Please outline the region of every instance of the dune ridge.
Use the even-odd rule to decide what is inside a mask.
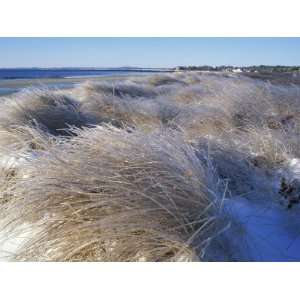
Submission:
[[[178,72],[168,75],[162,74],[138,77],[129,77],[121,81],[86,82],[71,90],[29,89],[0,100],[0,259],[16,261],[238,261],[300,260],[300,245],[297,239],[300,194],[299,165],[300,88],[295,85],[276,85],[237,74],[189,72]],[[262,221],[252,223],[248,221],[258,214]]]

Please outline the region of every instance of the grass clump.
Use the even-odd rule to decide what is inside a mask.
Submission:
[[[17,182],[13,192],[15,201],[10,204],[10,214],[6,214],[5,223],[15,228],[29,222],[43,230],[28,241],[14,258],[19,260],[72,261],[80,260],[103,261],[168,261],[193,260],[201,258],[215,228],[217,206],[210,186],[208,170],[201,165],[192,147],[184,143],[180,136],[171,131],[161,131],[146,135],[140,131],[130,131],[113,127],[104,126],[82,130],[76,130],[76,136],[70,141],[52,148],[49,153],[31,162],[28,166],[28,179]]]

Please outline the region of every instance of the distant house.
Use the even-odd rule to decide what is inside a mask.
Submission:
[[[237,69],[233,69],[232,72],[237,73],[239,73],[243,71],[239,68],[235,68]]]

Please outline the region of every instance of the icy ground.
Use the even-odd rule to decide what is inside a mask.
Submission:
[[[208,260],[215,261],[296,261],[300,261],[300,220],[299,216],[300,210],[299,206],[294,206],[291,210],[281,205],[265,199],[258,200],[256,203],[241,197],[237,197],[225,201],[225,210],[228,215],[229,223],[229,228],[218,237],[212,244],[208,250]]]
[[[293,158],[288,161],[286,168],[277,171],[278,175],[286,181],[293,189],[290,193],[287,198],[281,197],[281,201],[275,200],[268,194],[259,193],[255,196],[255,200],[240,196],[227,199],[224,202],[223,214],[227,220],[228,226],[212,243],[207,252],[207,259],[211,261],[300,261],[300,205],[297,203],[289,208],[288,204],[289,198],[293,197],[299,200],[300,174],[300,159]],[[271,183],[273,188],[279,190],[279,182],[275,183]]]

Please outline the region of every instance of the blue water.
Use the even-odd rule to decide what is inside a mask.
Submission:
[[[97,69],[93,68],[89,69],[86,68],[82,69],[71,68],[47,69],[34,68],[28,69],[21,68],[11,69],[0,69],[0,97],[3,96],[15,93],[27,87],[46,87],[50,89],[58,89],[69,88],[73,87],[76,83],[75,79],[83,77],[101,77],[126,76],[131,75],[133,76],[161,72],[167,72],[172,70],[164,69],[150,69],[130,68],[108,69]],[[23,79],[28,80],[32,80],[32,82],[27,85],[27,83],[23,86],[13,88],[5,85],[6,82],[10,81],[18,81]],[[74,78],[74,82],[71,81],[67,82],[56,82],[43,84],[37,80],[40,79],[47,79],[50,78],[55,79],[70,78]]]
[[[77,69],[71,68],[73,69],[0,69],[0,80],[11,79],[22,79],[55,78],[86,77],[99,76],[114,76],[125,75],[135,73],[146,73],[161,72],[161,69],[100,69]]]

